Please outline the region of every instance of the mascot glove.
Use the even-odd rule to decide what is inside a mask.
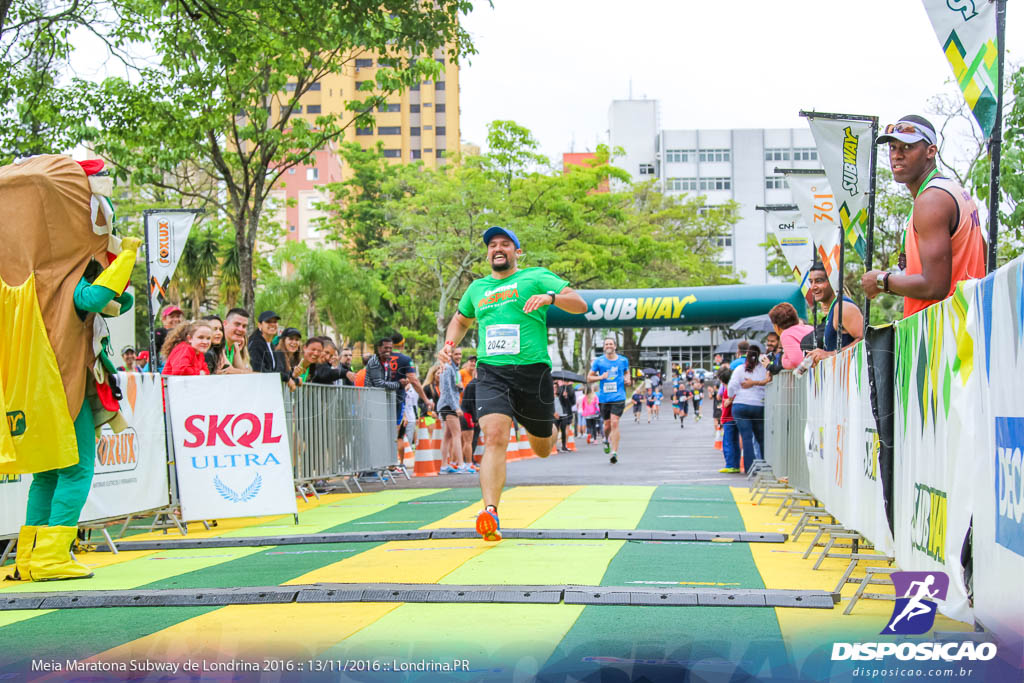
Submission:
[[[138,243],[142,243],[136,238],[127,238],[122,241],[122,251],[107,268],[103,270],[92,285],[101,286],[117,294],[123,293],[128,286],[133,268],[136,263]],[[134,239],[135,244],[131,243]]]

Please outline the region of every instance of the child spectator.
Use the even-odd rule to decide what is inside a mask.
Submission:
[[[161,353],[167,357],[167,361],[162,371],[164,375],[180,375],[187,376],[208,375],[209,371],[205,356],[210,347],[212,339],[212,330],[207,321],[198,321],[189,323],[182,323],[168,333]]]

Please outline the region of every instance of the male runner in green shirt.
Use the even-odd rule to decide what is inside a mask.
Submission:
[[[571,313],[586,313],[587,303],[562,279],[543,267],[519,269],[517,263],[522,253],[518,239],[512,230],[492,226],[483,235],[492,272],[490,276],[475,280],[466,290],[447,329],[445,343],[438,356],[442,365],[451,361],[451,352],[463,338],[476,318],[480,326],[477,360],[477,402],[479,421],[485,440],[485,450],[480,470],[481,486],[485,508],[478,515],[476,527],[486,542],[501,540],[497,508],[506,475],[506,453],[513,416],[527,432],[533,452],[546,458],[557,438],[554,423],[554,397],[547,337],[546,310],[551,304]]]

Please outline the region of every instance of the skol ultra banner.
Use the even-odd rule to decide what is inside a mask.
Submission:
[[[768,232],[775,237],[781,248],[783,255],[787,262],[791,275],[795,281],[801,283],[801,289],[806,295],[806,274],[814,259],[814,255],[811,234],[804,220],[800,211],[768,211],[766,215],[768,224]]]
[[[990,137],[995,122],[997,105],[998,63],[998,47],[996,41],[996,11],[994,3],[987,0],[924,0],[924,6],[938,38],[940,46],[953,71],[955,79],[966,101],[985,136]]]
[[[896,409],[894,482],[896,561],[902,569],[912,571],[945,571],[950,577],[949,593],[939,609],[948,616],[968,623],[972,617],[960,560],[975,507],[977,473],[983,459],[977,444],[984,423],[982,387],[973,349],[976,340],[967,325],[978,280],[959,283],[954,295],[896,324]]]
[[[182,516],[185,521],[296,513],[292,462],[279,375],[267,374],[167,378],[168,407],[171,417],[174,454]]]
[[[823,360],[806,375],[808,416],[805,434],[811,490],[843,525],[858,532],[873,543],[876,549],[887,554],[893,553],[894,541],[887,521],[879,461],[880,444],[878,431],[871,408],[865,343],[861,342],[837,355]]]
[[[1024,257],[1020,257],[979,282],[974,292],[966,333],[973,343],[973,371],[982,385],[983,403],[973,408],[985,418],[978,426],[974,448],[962,455],[976,471],[976,496],[973,510],[975,615],[978,621],[997,633],[1015,634],[1018,642],[1024,641],[1024,593],[1020,589],[1020,577],[1024,575],[1024,401],[1020,390],[1024,385]]]
[[[822,261],[834,290],[839,292],[839,219],[835,198],[827,177],[823,175],[812,175],[800,173],[786,173],[786,179],[803,220],[808,227],[814,246],[815,259]]]
[[[190,210],[146,212],[145,216],[147,245],[147,255],[150,277],[149,287],[153,310],[157,311],[166,299],[165,293],[179,261],[195,218],[198,212]]]
[[[870,174],[870,154],[873,143],[871,121],[822,118],[810,113],[806,113],[824,170],[835,195],[839,220],[848,244],[864,259],[866,251]]]

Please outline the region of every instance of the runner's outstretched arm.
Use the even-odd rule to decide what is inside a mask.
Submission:
[[[567,312],[575,314],[582,314],[587,312],[588,308],[587,304],[576,291],[568,287],[564,287],[559,293],[555,294],[554,302],[548,294],[540,294],[532,296],[523,306],[523,312],[529,313],[547,305],[553,305]],[[451,324],[448,331],[451,332]]]
[[[457,311],[449,323],[446,332],[445,341],[441,349],[438,353],[438,360],[443,364],[451,363],[451,352],[463,339],[473,323],[473,319],[465,316]]]

